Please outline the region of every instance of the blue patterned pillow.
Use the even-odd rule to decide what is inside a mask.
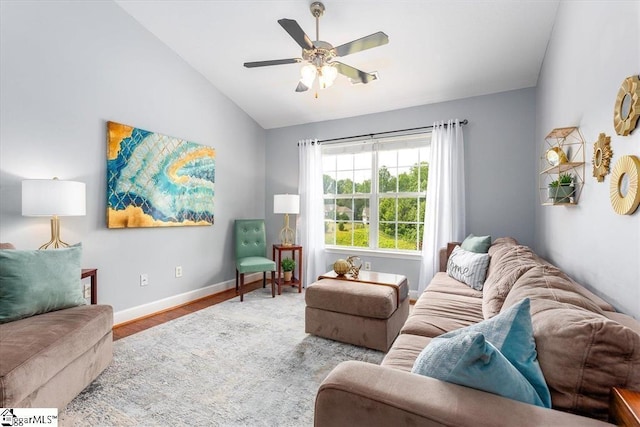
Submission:
[[[477,332],[468,332],[451,338],[434,338],[426,348],[422,351],[413,368],[412,372],[449,382],[493,393],[508,398],[539,406],[544,406],[536,391],[522,374],[510,363],[506,357],[489,342],[485,340],[484,334]]]
[[[526,298],[492,318],[473,325],[443,334],[437,338],[443,340],[452,339],[472,333],[481,333],[487,342],[491,343],[531,385],[537,394],[542,406],[551,408],[551,396],[538,362],[530,313],[530,300]],[[428,366],[421,363],[422,352],[414,364],[414,372],[420,366],[422,375],[428,375]],[[491,383],[491,376],[486,380]],[[432,344],[430,343],[423,352]]]
[[[466,284],[475,290],[482,291],[485,280],[490,258],[489,254],[471,252],[463,249],[459,246],[456,246],[449,257],[447,264],[447,274],[451,277]]]

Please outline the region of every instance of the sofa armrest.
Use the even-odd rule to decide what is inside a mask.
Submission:
[[[456,245],[460,245],[460,242],[449,242],[446,248],[441,248],[439,252],[439,272],[446,272],[448,259]]]
[[[329,426],[379,426],[402,425],[431,426],[436,425],[459,426],[534,426],[551,425],[574,426],[611,426],[604,422],[554,410],[538,407],[477,390],[390,368],[357,361],[347,361],[337,366],[322,383],[316,396],[314,425],[318,427]]]

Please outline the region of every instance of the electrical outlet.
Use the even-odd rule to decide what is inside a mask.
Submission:
[[[178,278],[182,277],[182,266],[176,266],[175,269],[175,277]]]
[[[371,270],[371,262],[368,262],[368,261],[364,263],[364,269],[367,270]]]
[[[84,286],[84,298],[91,298],[91,286],[89,283],[85,283]]]
[[[140,274],[140,286],[146,286],[150,283],[149,282],[148,274],[144,273],[142,274]]]

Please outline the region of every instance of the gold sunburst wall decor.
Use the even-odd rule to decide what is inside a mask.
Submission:
[[[640,159],[632,155],[624,155],[616,163],[613,169],[610,186],[610,198],[612,206],[615,212],[622,215],[630,215],[634,213],[640,203],[639,181],[640,171]]]
[[[618,92],[615,103],[614,110],[614,126],[617,134],[623,136],[629,135],[636,127],[640,114],[640,81],[639,76],[635,75],[626,78],[623,82]]]
[[[593,175],[597,180],[599,182],[603,182],[605,177],[610,171],[610,160],[613,153],[610,144],[611,138],[603,133],[600,133],[598,139],[594,144],[593,162]]]

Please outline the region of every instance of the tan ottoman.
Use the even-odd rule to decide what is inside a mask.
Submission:
[[[335,278],[334,274],[328,273],[307,288],[305,295],[306,304],[305,319],[305,332],[325,338],[387,352],[408,316],[409,310],[408,285],[405,276],[365,271],[361,272],[357,280]]]

